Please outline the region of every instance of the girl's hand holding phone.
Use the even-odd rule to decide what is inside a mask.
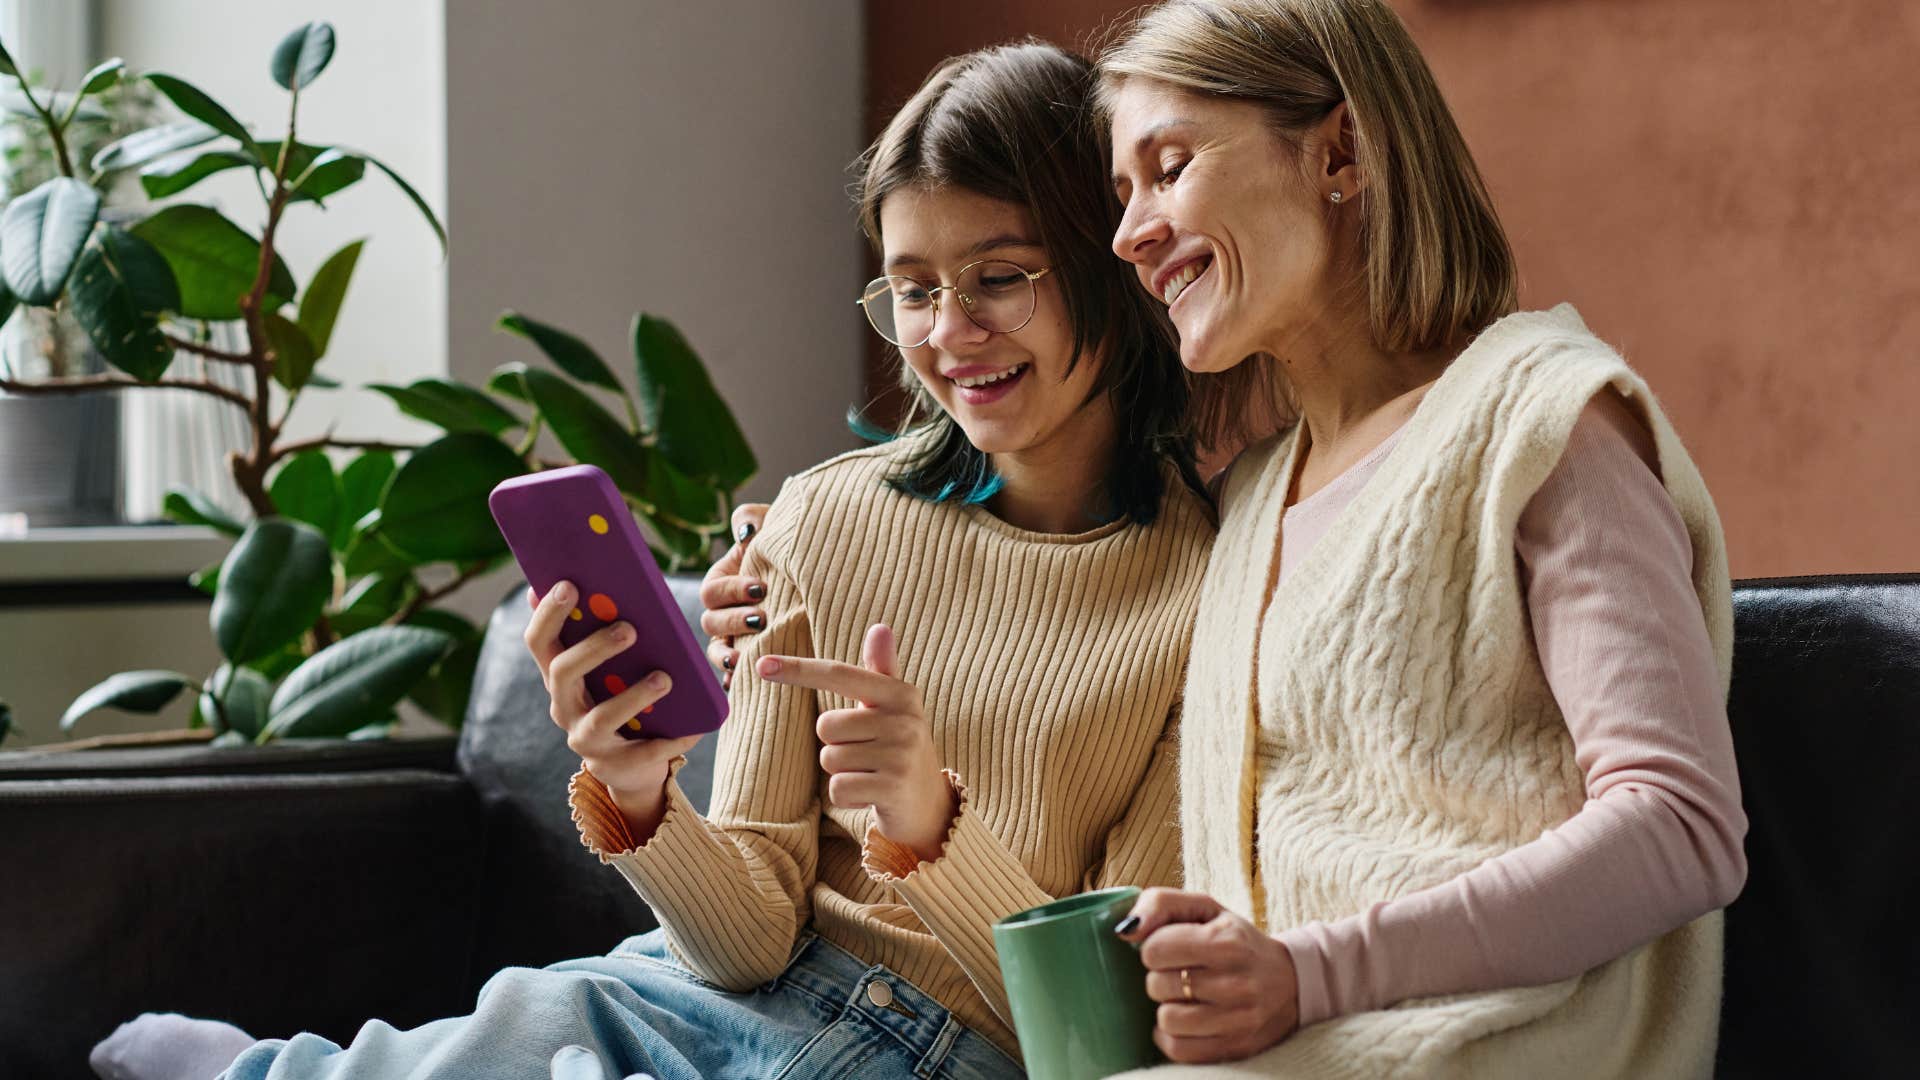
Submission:
[[[923,862],[938,858],[958,808],[955,794],[944,776],[918,688],[898,678],[894,633],[886,624],[875,624],[864,637],[861,666],[813,658],[763,656],[755,663],[755,673],[766,681],[834,693],[859,703],[857,707],[823,712],[816,721],[822,767],[829,775],[828,795],[835,805],[847,809],[872,808],[881,835],[914,851]]]
[[[701,736],[631,740],[618,735],[618,729],[665,697],[672,685],[666,673],[657,671],[597,705],[590,699],[585,677],[598,666],[634,643],[634,629],[624,621],[606,625],[569,648],[562,645],[559,631],[577,602],[577,592],[570,582],[561,581],[540,599],[530,587],[527,595],[534,612],[523,638],[539,667],[551,700],[550,716],[567,734],[568,747],[581,757],[585,769],[606,786],[626,818],[636,845],[649,839],[665,811],[665,786],[669,761],[693,748]]]

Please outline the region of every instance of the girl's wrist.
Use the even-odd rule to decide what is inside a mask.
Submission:
[[[634,846],[639,847],[649,841],[667,812],[666,784],[671,773],[667,761],[655,766],[651,766],[618,789],[609,787],[609,791],[627,823]]]

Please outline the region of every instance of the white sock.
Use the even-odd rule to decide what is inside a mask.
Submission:
[[[193,1018],[173,1013],[146,1013],[122,1025],[93,1048],[88,1061],[101,1080],[212,1080],[225,1070],[239,1054],[258,1040],[236,1026],[219,1021]]]

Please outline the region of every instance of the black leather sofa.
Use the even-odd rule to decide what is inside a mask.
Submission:
[[[87,1077],[86,1050],[120,1021],[148,1009],[226,1018],[262,1036],[311,1029],[345,1041],[372,1015],[403,1026],[469,1011],[475,990],[496,969],[600,952],[654,922],[623,882],[579,847],[563,793],[574,766],[520,638],[527,610],[518,588],[493,613],[465,727],[457,740],[0,757],[0,1078]],[[1719,1076],[1908,1076],[1920,1074],[1920,935],[1913,922],[1920,885],[1920,574],[1745,581],[1735,589],[1737,640],[1730,710],[1751,827],[1749,885],[1729,913]],[[704,803],[712,762],[698,755],[679,778]]]

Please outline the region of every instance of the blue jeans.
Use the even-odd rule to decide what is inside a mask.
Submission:
[[[723,990],[694,976],[669,953],[662,930],[629,939],[607,956],[561,962],[543,969],[507,968],[486,982],[471,1016],[439,1020],[404,1032],[377,1020],[367,1022],[346,1049],[313,1033],[260,1042],[241,1054],[222,1076],[227,1080],[278,1078],[407,1078],[612,1080],[645,1074],[654,1080],[850,1078],[949,1078],[965,1080],[1024,1076],[1018,1064],[983,1036],[965,1027],[925,993],[881,966],[868,964],[810,933],[800,940],[787,969],[771,982],[744,994]],[[885,983],[895,1009],[881,1006],[888,993],[868,991],[873,983]]]

